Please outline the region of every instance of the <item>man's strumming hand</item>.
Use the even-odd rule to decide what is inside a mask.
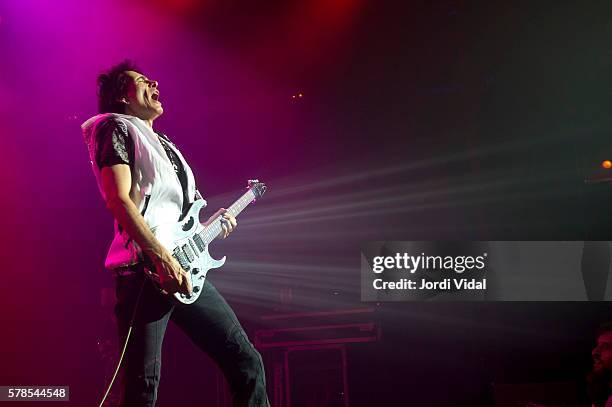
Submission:
[[[161,257],[153,261],[160,281],[160,284],[163,290],[170,294],[177,292],[179,292],[187,295],[192,293],[192,286],[190,277],[186,271],[184,271],[176,259],[168,253],[164,253]]]

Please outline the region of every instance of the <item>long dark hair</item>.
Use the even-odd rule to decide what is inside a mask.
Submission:
[[[126,95],[129,83],[133,79],[124,73],[127,71],[135,71],[143,73],[131,60],[124,60],[98,76],[97,81],[97,85],[98,107],[99,113],[117,113],[124,114],[125,105],[118,100]]]

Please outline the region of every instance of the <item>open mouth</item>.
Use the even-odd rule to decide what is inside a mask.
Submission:
[[[159,92],[156,92],[152,94],[151,97],[152,100],[159,102]]]

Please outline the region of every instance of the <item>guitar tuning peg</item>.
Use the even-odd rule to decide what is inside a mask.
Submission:
[[[247,189],[252,188],[255,184],[259,183],[259,180],[255,179],[252,179],[247,181],[248,184]]]

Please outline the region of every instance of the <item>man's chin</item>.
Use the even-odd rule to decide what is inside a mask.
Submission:
[[[162,115],[164,111],[160,104],[160,106],[158,107],[156,107],[154,111],[151,115],[151,120],[154,120],[158,118]]]
[[[611,371],[605,367],[602,363],[596,362],[595,364],[594,362],[591,372],[592,374],[599,377],[605,377],[608,379],[612,379],[612,371]]]

